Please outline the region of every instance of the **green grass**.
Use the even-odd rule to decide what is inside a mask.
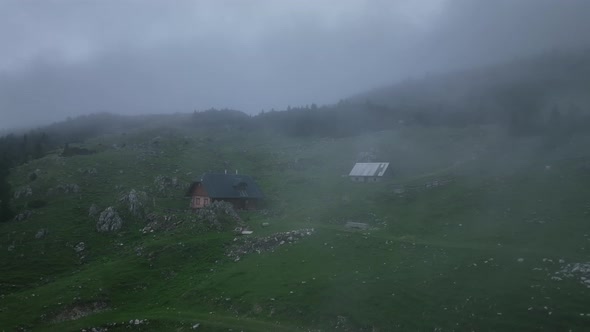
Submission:
[[[75,331],[95,326],[108,326],[110,330],[188,330],[198,322],[202,331],[294,331],[347,329],[353,331],[492,331],[585,330],[590,291],[571,278],[557,282],[550,277],[565,263],[588,261],[590,176],[578,167],[583,161],[576,143],[587,140],[583,136],[562,149],[542,150],[542,140],[520,139],[508,140],[492,127],[457,129],[410,128],[341,139],[297,139],[262,131],[181,132],[167,128],[153,128],[97,138],[84,143],[99,153],[62,159],[53,154],[14,169],[10,178],[14,187],[30,185],[35,195],[13,201],[21,211],[35,198],[48,201],[26,221],[0,224],[0,330],[13,330],[20,327],[37,331]],[[166,194],[157,193],[153,178],[164,174],[188,184],[204,171],[225,169],[252,175],[258,180],[267,197],[263,211],[240,213],[257,237],[292,229],[314,227],[314,235],[271,252],[250,255],[235,263],[225,256],[226,247],[235,242],[233,233],[206,231],[182,211],[189,204],[182,188],[172,189]],[[133,188],[149,194],[148,210],[185,219],[184,223],[174,230],[143,234],[144,220],[130,216],[118,198]],[[391,162],[393,176],[389,181],[374,184],[352,183],[346,176],[359,152],[374,148],[382,160]],[[117,234],[97,233],[88,209],[93,202],[101,207],[115,206],[127,222]],[[72,321],[54,322],[53,317],[75,304],[104,301],[110,308]],[[455,181],[440,187],[394,194],[394,185],[416,186],[441,176],[452,176]],[[82,188],[79,193],[46,195],[48,190],[61,183],[76,183]],[[344,229],[345,221],[367,222],[375,228],[365,232]],[[87,245],[82,259],[72,248],[81,240]],[[31,183],[27,174],[40,168],[40,177]],[[150,323],[129,327],[129,320],[147,319]],[[97,175],[79,173],[80,168],[97,168]],[[49,234],[36,240],[35,233],[45,227]],[[158,145],[151,142],[155,136],[161,137]],[[113,143],[126,147],[114,150]]]

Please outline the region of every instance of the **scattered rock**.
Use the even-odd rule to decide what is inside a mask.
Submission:
[[[164,215],[162,216],[155,213],[151,213],[146,216],[147,225],[139,231],[145,234],[148,233],[152,233],[155,231],[165,231],[174,229],[184,220],[179,220],[176,215]]]
[[[48,230],[43,228],[39,230],[38,231],[35,236],[36,239],[40,239],[44,237],[48,234]]]
[[[155,188],[156,186],[156,191],[160,194],[165,195],[169,194],[171,190],[179,189],[188,186],[180,181],[179,181],[177,177],[170,177],[162,175],[158,175],[160,176],[155,177],[154,182]]]
[[[345,227],[349,229],[365,230],[369,229],[370,226],[366,223],[356,222],[348,221],[347,223],[346,221]]]
[[[108,330],[108,328],[106,327],[91,327],[93,328],[86,329],[82,329],[82,331],[80,332],[107,332]],[[115,324],[117,323],[112,323]]]
[[[239,216],[235,211],[232,204],[227,202],[221,201],[216,201],[197,211],[197,216],[199,220],[205,224],[208,228],[217,230],[221,230],[230,226],[232,226],[232,223],[237,223],[238,226],[242,226],[243,222]]]
[[[51,188],[49,189],[47,195],[51,195],[57,192],[58,193],[68,194],[73,193],[77,193],[80,191],[80,187],[76,184],[60,184],[55,187],[56,188]]]
[[[268,222],[264,222],[260,225],[263,227],[267,227],[270,226],[270,223]]]
[[[32,188],[29,186],[25,186],[17,189],[14,193],[14,198],[16,199],[28,197],[32,196],[33,194]]]
[[[524,261],[524,258],[518,258],[517,261],[518,262],[520,263]]]
[[[16,215],[13,220],[17,222],[23,221],[31,217],[32,213],[31,211],[27,210],[24,211]]]
[[[87,175],[94,175],[98,174],[98,172],[96,168],[79,168],[78,171],[80,174]]]
[[[107,207],[100,215],[96,227],[97,231],[100,232],[118,231],[122,227],[123,221],[120,217],[116,210],[112,207]]]
[[[146,319],[133,319],[128,322],[130,326],[131,325],[137,325],[148,324],[148,320]]]
[[[55,316],[52,320],[53,323],[61,322],[66,321],[76,320],[89,315],[103,311],[108,309],[109,307],[107,303],[102,301],[95,301],[97,302],[76,303],[69,306],[64,309]]]
[[[347,318],[347,317],[339,315],[339,316],[336,317],[336,320],[334,328],[339,330],[348,331],[352,331],[353,329]]]
[[[571,263],[564,266],[558,271],[554,273],[553,280],[558,280],[554,277],[559,277],[562,279],[573,278],[578,279],[579,283],[584,286],[590,289],[590,262],[585,263]]]
[[[273,251],[278,247],[287,243],[295,243],[299,240],[305,237],[313,234],[314,230],[313,228],[309,229],[303,229],[277,233],[264,237],[250,237],[240,238],[241,242],[238,238],[234,239],[234,244],[226,252],[226,256],[236,261],[238,261],[245,255],[253,253],[260,253],[268,251]]]

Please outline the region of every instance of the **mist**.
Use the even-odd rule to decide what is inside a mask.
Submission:
[[[236,109],[255,115],[262,110],[285,109],[288,105],[331,104],[355,94],[406,79],[503,62],[547,51],[584,48],[590,45],[590,23],[585,15],[590,11],[590,3],[582,0],[561,1],[539,0],[476,2],[463,0],[387,1],[301,1],[289,3],[258,0],[245,2],[229,1],[178,1],[171,4],[153,1],[85,2],[63,1],[34,2],[8,1],[0,2],[0,44],[4,50],[0,56],[0,129],[33,126],[61,120],[67,117],[105,111],[126,114],[188,112],[214,107]]]

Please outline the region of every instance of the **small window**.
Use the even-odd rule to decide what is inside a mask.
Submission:
[[[198,205],[200,204],[200,198],[199,197],[195,197],[195,205],[199,206]]]
[[[204,198],[204,205],[208,205],[209,203],[209,198]]]

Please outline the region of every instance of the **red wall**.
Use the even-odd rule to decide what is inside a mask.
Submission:
[[[190,205],[192,209],[202,208],[203,207],[211,203],[211,199],[210,199],[208,194],[205,189],[202,185],[201,183],[198,183],[193,190],[192,195],[191,203]]]

